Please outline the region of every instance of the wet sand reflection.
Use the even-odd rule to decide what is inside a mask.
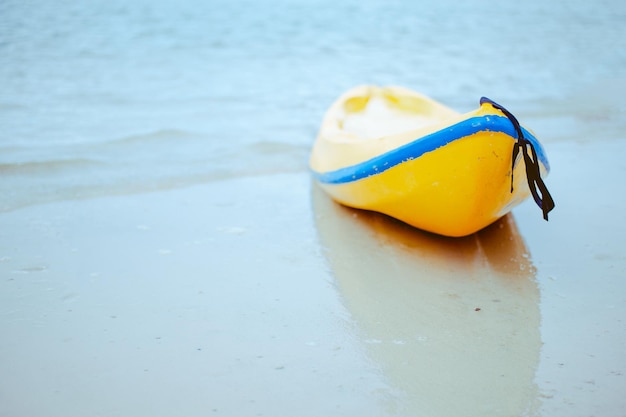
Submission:
[[[535,271],[524,243],[510,214],[481,232],[462,239],[446,238],[419,231],[383,215],[346,208],[331,201],[317,186],[312,185],[312,197],[317,229],[329,263],[346,306],[356,322],[358,335],[372,360],[376,363],[395,391],[388,399],[389,412],[404,415],[454,416],[508,416],[533,415],[538,411],[537,388],[534,381],[541,346],[540,329],[539,292],[535,279]]]

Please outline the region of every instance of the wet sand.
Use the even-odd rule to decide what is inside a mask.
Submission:
[[[338,207],[313,185],[307,172],[228,179],[177,190],[42,204],[0,214],[0,374],[13,376],[0,378],[0,416],[90,416],[255,415],[332,416],[621,416],[626,408],[626,291],[626,239],[624,186],[626,141],[554,143],[547,146],[553,170],[547,182],[558,205],[545,223],[538,209],[528,201],[493,226],[465,239],[449,239],[427,234],[380,215]]]

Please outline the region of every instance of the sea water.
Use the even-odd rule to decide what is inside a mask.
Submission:
[[[622,0],[550,2],[545,0],[513,1],[281,0],[270,2],[246,0],[90,0],[86,1],[0,0],[0,212],[56,200],[153,191],[233,177],[307,170],[307,156],[325,109],[344,90],[362,83],[401,85],[420,91],[461,112],[473,110],[483,94],[507,106],[523,121],[533,121],[543,141],[623,138],[624,106],[621,102],[626,64],[626,6]]]

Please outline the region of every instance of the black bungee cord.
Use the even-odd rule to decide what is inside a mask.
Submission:
[[[519,123],[515,116],[502,106],[483,96],[480,100],[480,104],[488,103],[497,109],[503,112],[506,117],[510,120],[514,127],[517,135],[517,139],[513,148],[511,174],[511,194],[513,191],[513,173],[517,157],[521,149],[526,169],[526,174],[529,188],[536,203],[541,209],[543,213],[543,218],[547,221],[549,212],[556,206],[544,182],[541,177],[539,163],[534,145],[529,140],[525,138],[523,132]],[[528,152],[529,147],[532,157]]]

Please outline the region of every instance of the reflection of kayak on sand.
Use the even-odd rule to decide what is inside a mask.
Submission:
[[[478,109],[462,115],[429,98],[403,88],[391,87],[359,86],[345,93],[330,108],[325,117],[311,155],[310,165],[317,182],[337,201],[348,206],[384,213],[421,229],[448,236],[464,236],[478,231],[504,215],[531,194],[543,212],[545,218],[554,205],[542,179],[549,172],[549,164],[542,146],[531,132],[521,126],[510,112],[485,97]]]
[[[385,415],[482,417],[487,416],[535,416],[539,406],[539,394],[535,380],[541,349],[539,292],[531,257],[511,213],[471,236],[452,239],[424,232],[378,213],[354,211],[335,203],[315,185],[311,190],[315,222],[323,252],[333,273],[337,289],[350,316],[350,327],[372,361],[378,366],[390,387],[378,397],[394,411]]]

